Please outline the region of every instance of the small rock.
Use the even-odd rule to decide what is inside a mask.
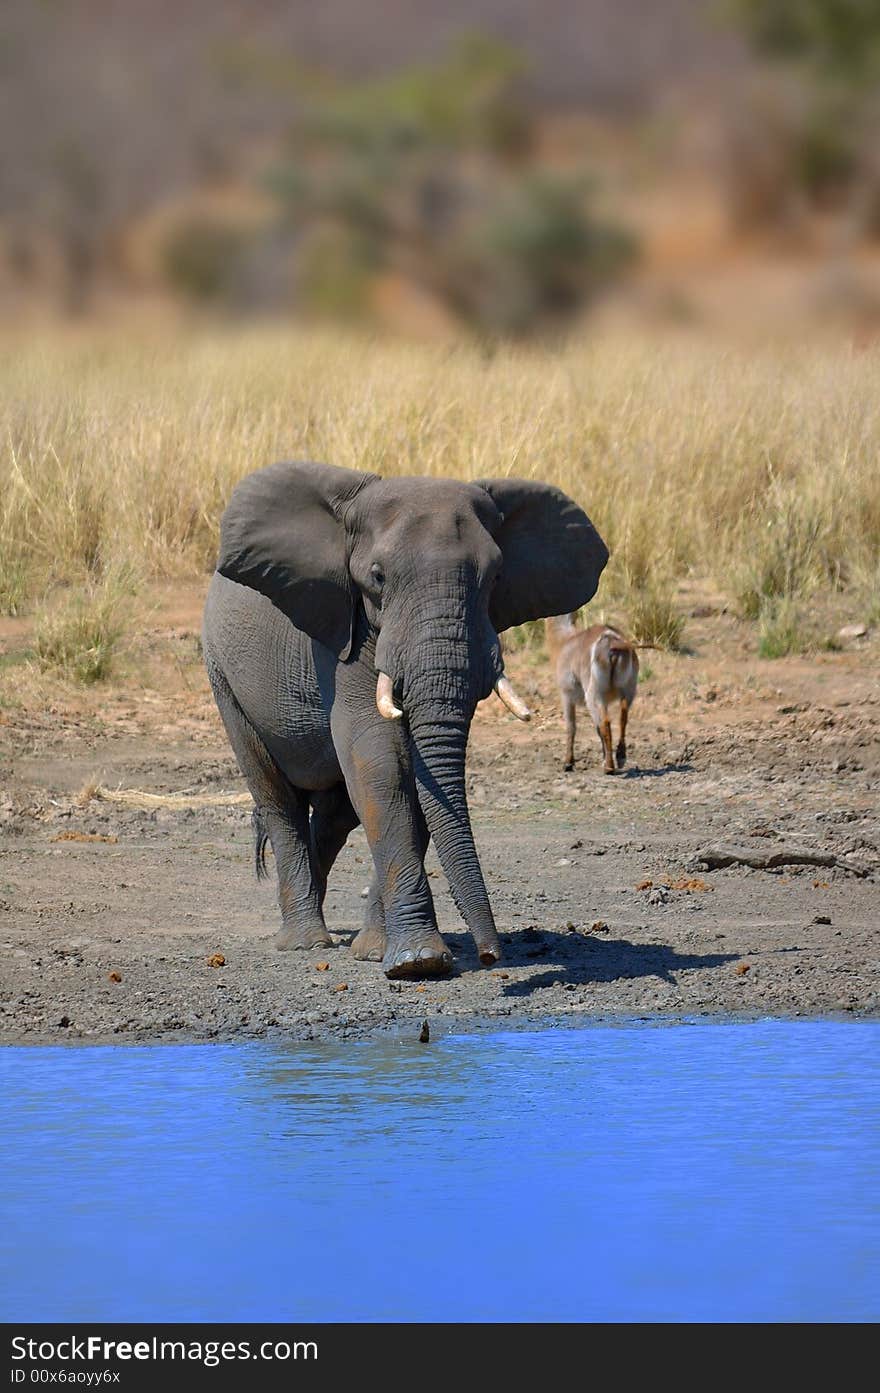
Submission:
[[[817,925],[831,925],[832,921],[830,916],[825,914],[819,914],[814,916],[812,922]]]
[[[736,975],[743,976],[749,972],[751,967],[750,963],[740,963],[736,966],[735,971]]]
[[[108,973],[108,979],[110,982],[117,983],[121,982],[122,980],[121,974],[115,970]]]
[[[609,932],[609,927],[606,921],[596,920],[591,924],[590,933],[605,933]]]
[[[866,625],[858,623],[852,623],[842,627],[837,633],[838,638],[845,641],[865,637],[868,631]]]
[[[324,972],[329,970],[330,966],[329,962],[323,961],[315,964],[315,970],[320,972]]]
[[[563,867],[571,865],[571,861],[566,858],[560,858],[554,863],[559,867]]]
[[[68,1028],[71,1024],[71,1020],[67,1015],[63,1015],[57,1023],[59,1027],[64,1028]]]
[[[338,983],[333,989],[334,992],[343,992],[348,990],[348,983]]]
[[[221,952],[216,952],[206,959],[207,965],[213,968],[218,968],[223,967],[226,963],[225,957]]]
[[[670,899],[670,892],[665,886],[657,886],[648,893],[647,900],[650,905],[665,905],[669,903]]]
[[[420,1043],[428,1043],[430,1039],[430,1033],[428,1020],[426,1018],[422,1023],[418,1039]]]

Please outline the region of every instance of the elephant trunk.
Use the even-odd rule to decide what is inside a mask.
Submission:
[[[413,762],[419,801],[457,908],[473,936],[481,963],[489,966],[500,958],[501,950],[470,823],[465,784],[465,758],[470,721],[466,712],[441,719],[421,719],[415,709],[409,717]]]

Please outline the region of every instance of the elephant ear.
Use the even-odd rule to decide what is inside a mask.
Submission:
[[[221,520],[220,552],[217,568],[223,576],[265,594],[300,629],[344,659],[349,655],[357,593],[349,575],[347,537],[344,525],[345,509],[360,491],[379,476],[323,464],[282,462],[267,466],[244,478],[235,488]]]
[[[584,511],[558,488],[541,482],[509,478],[476,481],[489,493],[504,518],[495,538],[503,554],[502,569],[490,599],[489,614],[497,633],[532,619],[574,612],[594,596],[600,575],[608,559],[608,549]]]

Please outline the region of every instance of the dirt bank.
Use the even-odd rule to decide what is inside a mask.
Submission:
[[[762,662],[752,654],[750,630],[704,603],[689,610],[686,655],[652,654],[631,722],[631,767],[623,778],[601,775],[597,741],[584,726],[575,773],[561,773],[562,734],[547,664],[531,654],[511,655],[507,666],[539,712],[531,726],[520,726],[493,701],[480,708],[471,737],[470,794],[477,838],[506,956],[492,972],[481,969],[431,858],[440,922],[455,955],[455,973],[447,981],[389,985],[377,965],[357,963],[346,950],[360,920],[370,858],[361,830],[352,835],[332,875],[326,914],[335,949],[279,955],[269,941],[277,926],[274,886],[254,882],[249,807],[207,690],[197,652],[200,592],[164,592],[119,681],[87,692],[54,686],[27,666],[28,625],[9,621],[1,632],[0,703],[0,1043],[56,1043],[352,1036],[462,1017],[539,1019],[617,1013],[880,1016],[880,699],[875,635],[815,658]],[[706,848],[734,854],[734,864],[706,870]]]

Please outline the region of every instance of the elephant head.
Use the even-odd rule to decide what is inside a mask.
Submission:
[[[593,596],[609,552],[585,513],[557,487],[509,477],[466,483],[438,478],[389,478],[316,463],[279,463],[247,476],[235,489],[223,519],[218,570],[228,578],[261,591],[303,632],[332,651],[340,663],[371,661],[376,673],[376,705],[389,720],[404,716],[420,805],[457,905],[485,962],[498,956],[497,937],[470,826],[465,789],[465,756],[469,730],[476,705],[496,688],[518,716],[529,713],[506,681],[498,634],[525,621],[576,610]]]

